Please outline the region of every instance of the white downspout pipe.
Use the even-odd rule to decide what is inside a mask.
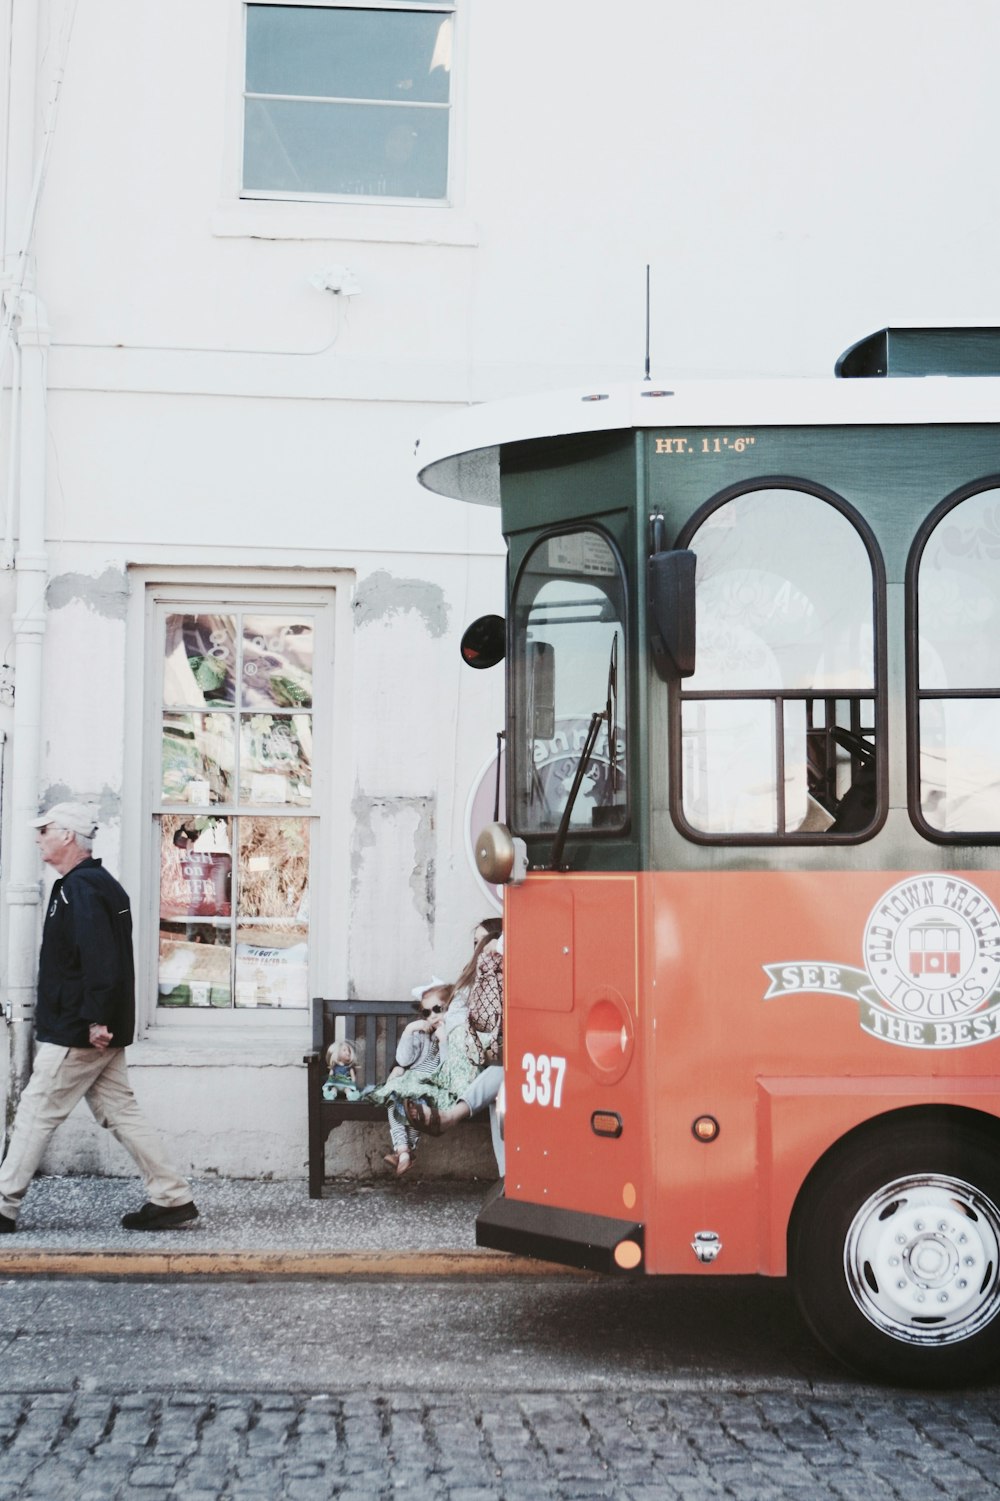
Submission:
[[[17,332],[21,365],[20,431],[18,472],[19,536],[16,563],[16,598],[14,618],[15,666],[10,814],[7,871],[8,935],[6,1015],[9,1023],[10,1077],[7,1112],[9,1120],[31,1071],[40,889],[38,853],[30,821],[38,812],[42,728],[41,715],[47,572],[45,529],[47,366],[49,332],[42,304],[32,293],[22,291]]]
[[[11,795],[4,868],[8,910],[4,1013],[8,1022],[9,1071],[6,1114],[10,1121],[31,1070],[40,891],[39,862],[30,820],[38,810],[41,755],[42,648],[45,628],[46,555],[47,356],[49,336],[45,312],[34,290],[33,232],[58,100],[58,77],[42,141],[37,138],[40,10],[35,0],[7,0],[8,122],[4,196],[4,316],[0,336],[0,373],[7,363],[3,343],[9,344],[12,385],[10,442],[15,450],[9,470],[14,482],[7,495],[7,537],[17,537],[15,606],[13,623],[15,679],[11,742]],[[10,567],[9,550],[3,562]]]

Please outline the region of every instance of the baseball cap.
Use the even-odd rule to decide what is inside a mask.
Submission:
[[[79,802],[66,801],[55,804],[44,813],[30,823],[32,827],[41,828],[51,825],[56,825],[70,832],[89,838],[93,838],[98,826],[98,821],[92,809]]]

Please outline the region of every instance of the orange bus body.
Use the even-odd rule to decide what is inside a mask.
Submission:
[[[603,1217],[639,1237],[647,1274],[785,1274],[788,1221],[804,1180],[825,1152],[855,1126],[909,1106],[952,1105],[1000,1116],[1000,1088],[991,1048],[975,1046],[1000,1035],[996,1013],[966,1013],[976,998],[941,990],[938,1016],[912,1018],[879,1002],[865,968],[864,934],[888,892],[925,881],[960,904],[971,888],[1000,909],[1000,875],[953,873],[742,872],[536,875],[506,890],[506,1200]],[[719,1255],[707,1266],[698,1260],[694,1238],[705,1231],[718,1236]],[[700,1140],[692,1128],[702,1116],[719,1123],[715,1140]],[[597,1134],[594,1115],[620,1120],[620,1135]],[[548,1061],[552,1087],[540,1102],[539,1059]],[[557,1103],[553,1079],[562,1072]]]

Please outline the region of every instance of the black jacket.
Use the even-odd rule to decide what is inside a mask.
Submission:
[[[35,1029],[37,1040],[67,1047],[89,1047],[88,1027],[93,1021],[105,1025],[112,1033],[112,1047],[125,1047],[134,1039],[135,995],[131,913],[128,895],[97,859],[88,858],[55,882],[50,895],[43,929],[38,978]]]

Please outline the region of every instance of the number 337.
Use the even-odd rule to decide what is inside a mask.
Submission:
[[[524,1053],[521,1066],[524,1072],[524,1082],[521,1087],[522,1097],[527,1105],[537,1104],[542,1107],[560,1108],[562,1089],[566,1066],[566,1059],[562,1057]]]

